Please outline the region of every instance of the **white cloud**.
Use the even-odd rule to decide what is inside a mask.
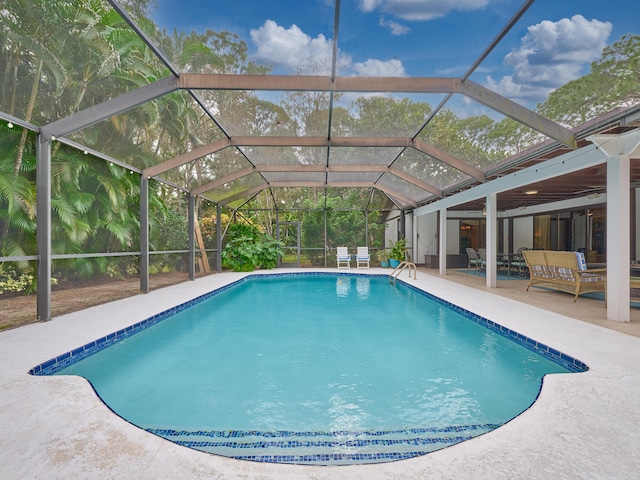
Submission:
[[[257,60],[265,61],[276,67],[293,67],[311,58],[320,63],[331,64],[332,52],[332,41],[320,33],[313,39],[294,24],[288,30],[278,25],[273,20],[266,20],[263,26],[257,29],[251,29],[250,34],[253,42],[256,46],[257,50],[254,56]]]
[[[471,11],[484,8],[488,4],[489,0],[359,0],[359,8],[365,12],[370,12],[376,10],[386,13],[405,20],[416,21],[425,21],[439,18],[444,16],[453,10],[466,11]]]
[[[395,59],[385,61],[374,59],[369,59],[364,62],[358,62],[353,64],[352,69],[359,76],[397,77],[403,77],[407,75],[402,64],[399,60]]]
[[[504,60],[504,64],[513,68],[513,74],[496,80],[489,76],[486,81],[487,87],[509,98],[526,101],[534,101],[546,98],[551,91],[581,76],[583,69],[590,63],[600,57],[602,50],[606,45],[606,41],[612,30],[611,23],[597,20],[588,21],[582,15],[575,15],[570,19],[564,18],[557,22],[545,21],[529,27],[528,32],[522,39],[520,48],[509,53]]]
[[[382,15],[379,20],[379,25],[384,27],[388,29],[392,35],[404,35],[410,33],[410,28],[393,21],[386,20]]]
[[[302,31],[298,26],[292,25],[288,30],[271,20],[267,20],[260,28],[251,30],[250,34],[257,51],[252,57],[259,61],[268,62],[276,68],[296,68],[306,63],[311,59],[316,66],[330,68],[332,55],[332,40],[319,33],[314,39]],[[356,62],[347,54],[339,52],[337,65],[340,72],[346,72],[350,71],[360,76],[407,76],[402,62],[396,59],[389,60],[369,59],[363,62]],[[321,73],[328,75],[329,71]]]
[[[384,4],[384,0],[360,0],[360,9],[366,12],[369,12],[374,10],[379,7],[383,2]]]

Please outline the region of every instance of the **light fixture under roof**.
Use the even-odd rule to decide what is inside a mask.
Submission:
[[[534,195],[538,193],[538,192],[539,191],[531,189],[533,190],[529,190],[525,191],[525,194],[528,195]]]

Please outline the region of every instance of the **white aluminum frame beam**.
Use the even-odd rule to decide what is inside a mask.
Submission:
[[[416,210],[415,215],[422,215],[437,211],[443,208],[449,208],[482,198],[492,192],[498,193],[524,187],[528,184],[545,180],[605,163],[608,158],[600,147],[591,144],[574,151],[571,151],[554,158],[511,174],[498,178],[435,202],[420,207]],[[632,143],[640,141],[640,129],[621,134],[623,141]]]
[[[291,136],[269,137],[239,136],[228,139],[221,139],[191,151],[167,161],[148,168],[143,171],[143,176],[149,178],[181,166],[202,157],[229,147],[254,146],[274,147],[283,146],[328,147],[411,147],[468,175],[484,183],[487,180],[483,171],[421,140],[408,137],[340,137],[329,139],[317,136],[313,137],[295,137]],[[298,170],[291,166],[256,166],[254,170],[244,169],[229,176],[233,179],[258,171],[287,172],[285,171],[367,172],[378,171],[391,173],[441,198],[443,194],[441,189],[427,182],[421,180],[394,167],[370,165],[366,164],[355,166],[337,166],[321,167],[325,170],[313,170],[312,166],[299,166]],[[193,190],[194,195],[200,194],[221,185],[220,179],[209,183]],[[226,180],[221,183],[226,183],[232,180]]]
[[[165,172],[181,166],[215,152],[220,151],[230,146],[231,144],[229,139],[222,139],[194,149],[184,154],[177,156],[172,159],[150,167],[143,170],[142,175],[146,178],[153,177]]]
[[[428,143],[418,139],[414,139],[411,146],[417,150],[422,152],[454,168],[463,172],[483,183],[487,182],[485,173],[481,170],[439,149]]]
[[[41,142],[48,141],[56,137],[60,137],[87,127],[172,92],[178,89],[177,84],[177,77],[170,76],[91,107],[50,123],[41,128]]]
[[[349,92],[394,92],[417,93],[444,93],[461,91],[461,80],[457,78],[425,77],[342,77],[338,76],[333,79],[329,76],[281,75],[212,74],[190,73],[181,73],[178,80],[178,86],[183,89],[226,90],[296,91]]]
[[[326,173],[330,173],[345,172],[349,173],[370,172],[388,173],[396,176],[414,185],[439,197],[443,196],[442,190],[418,179],[394,167],[388,167],[384,165],[377,165],[366,164],[362,165],[336,165],[332,166],[312,165],[257,165],[253,167],[247,167],[220,178],[207,183],[193,189],[190,194],[199,195],[245,176],[255,173],[270,172],[282,173],[291,172]],[[347,182],[341,182],[344,186],[357,185]],[[381,186],[376,183],[376,188]]]
[[[469,80],[462,83],[461,93],[510,118],[556,140],[573,149],[577,149],[577,141],[574,133],[570,130],[496,93]]]
[[[408,206],[417,207],[417,203],[408,197],[388,187],[370,182],[274,182],[268,183],[264,183],[233,195],[219,200],[216,202],[222,205],[227,205],[232,202],[241,198],[252,196],[267,188],[325,188],[329,187],[340,188],[375,188],[395,198],[404,203]]]

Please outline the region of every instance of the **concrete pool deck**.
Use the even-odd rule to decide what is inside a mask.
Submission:
[[[55,318],[51,322],[33,324],[0,333],[0,478],[14,479],[53,478],[220,479],[405,479],[517,479],[634,479],[640,470],[640,409],[636,408],[640,394],[640,338],[542,309],[419,271],[416,280],[401,276],[404,281],[583,361],[591,369],[585,373],[546,376],[540,397],[531,408],[507,424],[475,439],[417,458],[375,465],[325,467],[265,464],[223,458],[182,447],[148,433],[117,417],[99,400],[86,380],[75,377],[33,377],[26,372],[40,363],[247,275],[236,273],[218,274]],[[350,270],[350,273],[389,274],[389,269]],[[284,273],[292,270],[280,269],[261,273]]]

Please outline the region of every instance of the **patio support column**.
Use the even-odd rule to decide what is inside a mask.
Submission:
[[[140,266],[140,293],[149,293],[149,206],[149,179],[141,174],[140,181]]]
[[[216,205],[216,272],[221,274],[222,270],[222,231],[221,206],[219,202]]]
[[[631,157],[637,158],[640,153],[640,143],[635,135],[629,133],[618,135],[595,135],[588,137],[607,157],[607,225],[606,229],[607,263],[607,319],[620,322],[630,322],[630,244],[631,221],[630,192],[630,163]]]
[[[608,158],[607,163],[607,222],[606,233],[607,255],[607,319],[620,322],[630,322],[630,178],[630,160],[629,155],[619,155]]]
[[[280,241],[280,230],[279,211],[277,207],[276,206],[275,213],[276,226],[275,229],[275,237],[277,241]],[[282,259],[279,255],[279,257],[277,265],[279,268],[281,265]]]
[[[447,265],[446,266],[447,246],[447,209],[445,208],[439,211],[439,227],[438,231],[439,239],[439,275],[446,275]]]
[[[497,288],[497,267],[496,263],[497,259],[497,193],[490,193],[486,195],[486,267],[486,286],[490,288]]]
[[[36,163],[37,215],[36,248],[38,257],[37,274],[37,320],[42,321],[51,321],[51,273],[52,263],[51,240],[51,140],[43,141],[39,134],[36,143]]]
[[[189,280],[195,280],[195,201],[196,197],[189,193],[188,204],[188,246],[189,250],[188,269]]]
[[[640,257],[640,222],[637,218],[640,213],[640,188],[634,188],[634,198],[635,222],[634,221],[635,229],[635,242],[633,251],[635,254],[631,259],[637,262]]]
[[[414,215],[412,215],[412,259],[413,263],[417,265],[419,260],[418,258],[419,250],[418,240],[419,236],[418,232],[417,217]]]

